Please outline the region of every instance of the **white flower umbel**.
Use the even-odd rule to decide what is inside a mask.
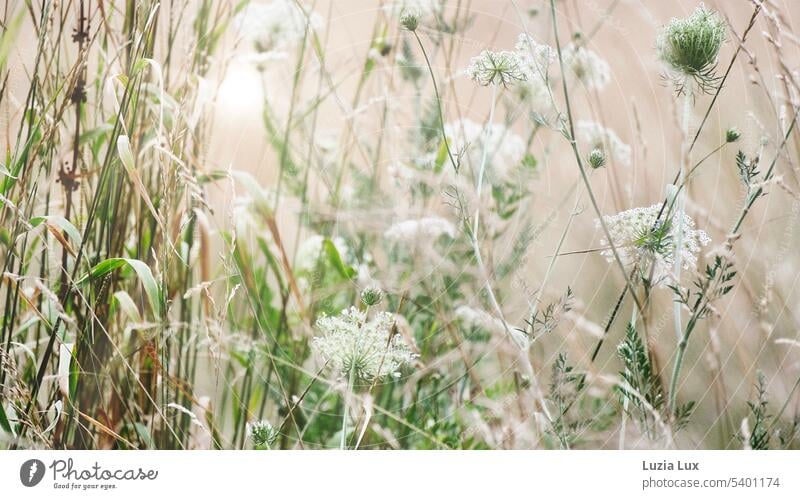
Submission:
[[[244,36],[251,41],[257,52],[262,53],[269,53],[278,52],[293,45],[304,37],[307,32],[322,28],[323,20],[321,16],[307,8],[302,8],[293,0],[274,0],[268,3],[259,3],[251,2],[236,16],[235,21]]]
[[[549,71],[549,67],[554,61],[556,57],[556,51],[551,47],[545,44],[540,44],[532,37],[524,33],[521,33],[515,46],[515,51],[521,68],[525,73],[527,78],[531,80],[535,78],[546,79]]]
[[[314,338],[313,345],[325,361],[342,377],[352,376],[357,380],[372,381],[387,376],[400,377],[400,367],[413,361],[415,357],[411,349],[403,340],[401,336],[392,334],[392,327],[395,321],[394,316],[386,312],[379,312],[369,321],[365,312],[352,307],[343,311],[337,316],[323,316],[317,320],[316,328],[322,334]]]
[[[507,87],[521,81],[525,81],[527,77],[520,60],[518,56],[515,52],[507,51],[496,52],[485,50],[478,55],[472,58],[466,70],[471,79],[483,86],[496,85],[500,85]]]
[[[591,121],[578,121],[576,124],[576,133],[582,143],[586,145],[588,151],[598,149],[605,153],[619,163],[625,166],[630,166],[632,158],[632,150],[630,146],[622,141],[612,129],[604,127],[598,123]]]
[[[525,80],[514,86],[515,93],[524,101],[528,103],[534,111],[542,115],[549,115],[554,108],[552,96],[549,86],[549,68],[556,56],[555,50],[550,46],[539,43],[527,34],[523,33],[519,35],[515,50],[522,69],[526,76]]]
[[[594,89],[601,90],[609,83],[611,76],[610,66],[607,62],[594,52],[582,46],[578,46],[571,44],[563,49],[562,54],[565,66],[569,69],[573,76],[581,82],[589,89]]]
[[[410,219],[400,222],[394,224],[384,232],[384,236],[388,239],[394,242],[401,242],[409,244],[413,244],[422,239],[428,240],[435,239],[441,236],[446,236],[449,238],[454,238],[456,234],[456,228],[448,221],[440,217],[425,217],[418,219]]]
[[[463,152],[465,157],[461,160],[467,162],[475,168],[479,166],[483,158],[484,150],[491,161],[486,173],[488,180],[493,183],[497,183],[510,180],[513,176],[513,170],[522,163],[526,153],[526,142],[507,127],[501,124],[489,124],[485,127],[469,119],[464,119],[460,121],[447,123],[444,128],[446,136],[452,150]]]
[[[683,269],[696,269],[697,255],[701,248],[710,242],[708,235],[702,230],[695,229],[695,222],[687,215],[680,217],[673,215],[669,223],[665,225],[665,218],[657,219],[662,204],[655,204],[648,207],[640,207],[627,210],[616,215],[603,217],[623,265],[631,269],[636,265],[640,274],[648,278],[652,269],[653,283],[662,283],[667,280],[674,280],[670,270],[674,264],[676,255],[680,255]],[[683,236],[679,249],[675,237],[679,220]],[[613,262],[614,258],[611,249],[605,249],[601,253],[609,262]],[[605,247],[610,243],[603,238],[600,243]],[[598,219],[595,226],[601,227]]]
[[[347,391],[345,392],[340,441],[340,449],[346,448],[347,420],[350,395],[356,380],[376,381],[388,375],[400,377],[399,369],[405,364],[412,362],[416,356],[399,334],[394,334],[395,316],[386,312],[379,312],[369,321],[367,312],[352,307],[343,310],[338,316],[321,316],[315,324],[320,335],[313,339],[313,347],[325,361],[339,376],[348,380]]]

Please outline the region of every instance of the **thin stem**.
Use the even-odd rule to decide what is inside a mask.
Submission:
[[[571,111],[571,107],[566,79],[562,78],[562,85],[565,101],[567,120],[569,127],[569,135],[568,139],[573,150],[580,173],[590,199],[593,208],[597,216],[602,229],[608,241],[615,260],[619,267],[626,281],[626,285],[633,291],[635,288],[625,269],[612,238],[593,191],[575,140],[574,123]],[[563,75],[565,72],[562,51],[558,34],[555,4],[554,0],[550,0],[551,15],[560,69]],[[630,293],[635,304],[641,313],[643,313],[643,307],[636,293]]]
[[[340,443],[340,449],[345,451],[346,447],[347,421],[350,399],[350,395],[352,391],[354,382],[354,370],[352,367],[349,372],[347,390],[344,396],[343,403],[342,425]]]
[[[677,206],[676,239],[674,251],[674,272],[676,285],[680,285],[682,265],[682,250],[684,236],[683,223],[685,212],[686,199],[689,190],[683,189],[686,181],[686,171],[690,162],[691,150],[688,146],[689,123],[691,114],[693,95],[691,89],[691,83],[688,78],[684,83],[685,92],[682,119],[682,136],[684,153],[682,159],[676,193]],[[677,340],[680,341],[683,334],[681,315],[682,305],[679,300],[674,300],[673,307],[674,327]]]
[[[439,125],[447,154],[455,172],[459,171],[458,163],[453,156],[449,146],[444,127],[444,121],[443,112],[441,104],[441,100],[437,84],[429,58],[422,42],[416,31],[412,31],[416,39],[424,57],[431,79],[435,95],[435,99],[439,118]]]
[[[497,85],[492,85],[492,90],[491,103],[488,121],[484,135],[484,145],[482,154],[482,158],[478,173],[477,186],[476,190],[477,198],[477,206],[475,211],[473,227],[472,231],[473,239],[477,242],[479,226],[480,206],[483,182],[486,164],[490,142],[493,119],[496,105]],[[477,244],[476,249],[477,252]]]

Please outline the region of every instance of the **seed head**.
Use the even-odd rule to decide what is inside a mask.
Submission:
[[[725,22],[718,15],[701,4],[690,17],[683,19],[672,19],[668,25],[664,27],[657,40],[657,48],[659,56],[668,66],[675,75],[679,90],[683,91],[683,80],[692,79],[702,91],[709,92],[715,88],[717,79],[714,75],[720,49],[726,38]]]
[[[735,127],[730,127],[726,132],[726,142],[728,143],[732,143],[738,141],[741,136],[741,132]]]

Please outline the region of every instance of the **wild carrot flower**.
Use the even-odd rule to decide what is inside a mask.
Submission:
[[[519,35],[515,50],[522,70],[526,76],[524,80],[514,87],[515,91],[522,100],[529,103],[534,111],[542,113],[552,109],[552,98],[549,89],[549,67],[554,60],[556,52],[549,46],[538,42],[527,34],[523,33]]]
[[[675,213],[669,220],[664,217],[657,218],[661,208],[661,203],[646,207],[639,207],[624,211],[616,215],[603,217],[622,263],[629,268],[637,266],[641,276],[649,277],[652,263],[653,282],[660,282],[669,276],[674,263],[676,254],[680,252],[683,268],[687,270],[696,268],[697,255],[701,247],[709,243],[710,239],[704,231],[695,229],[695,222],[687,215],[683,216],[681,221]],[[683,237],[680,249],[676,247],[676,242],[673,236],[678,223],[682,224]],[[610,262],[614,261],[613,251],[609,247],[600,253]],[[606,247],[610,244],[605,238],[600,243]],[[601,227],[598,219],[595,226]]]
[[[576,134],[581,142],[587,145],[590,150],[597,149],[611,157],[616,161],[625,166],[631,166],[632,151],[631,147],[622,141],[612,129],[604,127],[598,123],[590,121],[580,121],[576,123]]]
[[[601,90],[609,83],[611,76],[610,66],[607,62],[594,52],[582,46],[571,44],[564,48],[562,52],[565,68],[571,72],[573,76],[583,83],[586,88]]]
[[[424,217],[419,219],[411,219],[396,223],[384,232],[384,237],[392,241],[401,242],[412,244],[422,238],[430,240],[443,236],[450,238],[454,238],[456,234],[456,230],[452,223],[440,217]]]
[[[516,53],[508,51],[494,52],[485,50],[478,55],[472,58],[467,68],[467,73],[471,79],[484,86],[495,85],[501,85],[507,87],[521,81],[525,81],[527,77],[522,67],[521,62]]]
[[[525,73],[528,79],[538,78],[540,79],[545,78],[548,72],[550,64],[555,60],[556,54],[553,48],[545,44],[540,44],[532,37],[525,33],[521,33],[515,46],[515,52],[521,68]]]
[[[714,73],[718,59],[720,49],[726,38],[726,30],[724,21],[718,15],[701,4],[690,17],[682,19],[673,18],[662,30],[657,40],[657,48],[660,59],[665,62],[673,73],[680,89],[686,79],[692,79],[701,90],[708,90],[714,87],[716,79]]]
[[[386,312],[379,312],[369,321],[366,313],[355,308],[343,309],[339,316],[323,316],[317,320],[316,327],[321,335],[314,338],[313,345],[326,362],[330,363],[332,368],[343,377],[351,376],[355,379],[370,381],[389,375],[400,377],[399,369],[405,364],[412,362],[415,357],[410,347],[405,343],[400,335],[393,333],[394,316]]]
[[[278,430],[272,426],[272,424],[265,420],[258,420],[256,421],[248,422],[246,426],[246,431],[247,437],[251,439],[255,448],[269,448],[275,441],[278,435]]]
[[[309,30],[321,29],[323,22],[321,16],[314,12],[301,7],[293,0],[274,0],[269,3],[249,3],[245,9],[236,17],[236,21],[244,36],[252,42],[256,51],[260,53],[274,53],[289,47],[304,37]]]

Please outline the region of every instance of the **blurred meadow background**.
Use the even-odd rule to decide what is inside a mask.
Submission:
[[[554,0],[58,1],[6,0],[0,11],[0,419],[0,448],[139,449],[653,449],[800,448],[800,347],[798,305],[800,179],[796,117],[800,100],[800,4],[790,0]]]

